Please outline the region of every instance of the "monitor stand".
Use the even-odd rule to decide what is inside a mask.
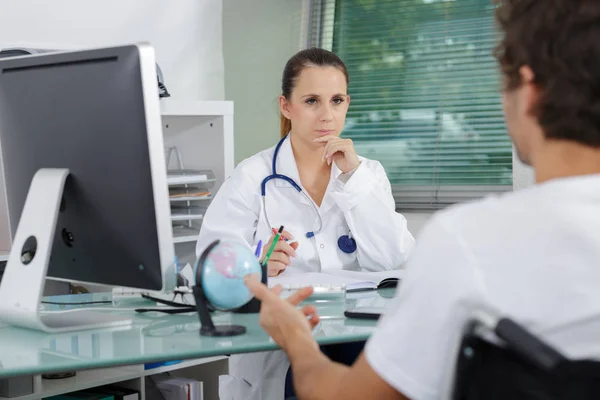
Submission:
[[[129,325],[133,322],[127,317],[94,311],[93,308],[72,310],[66,312],[40,313],[40,306],[57,224],[58,215],[66,180],[69,174],[69,169],[48,169],[39,170],[33,177],[15,235],[0,287],[0,321],[12,325],[51,333]]]

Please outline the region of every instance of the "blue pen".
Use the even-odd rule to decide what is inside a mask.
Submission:
[[[255,253],[255,257],[259,258],[261,254],[262,244],[262,240],[259,240]]]

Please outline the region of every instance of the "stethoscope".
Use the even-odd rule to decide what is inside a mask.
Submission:
[[[303,195],[312,206],[319,221],[318,229],[313,231],[306,232],[306,238],[312,238],[323,229],[323,221],[320,215],[317,207],[314,202],[293,179],[285,175],[278,174],[276,168],[276,163],[279,151],[283,143],[288,137],[290,135],[286,135],[277,144],[273,155],[272,166],[272,173],[263,179],[261,186],[261,195],[263,208],[266,222],[271,230],[274,225],[271,225],[267,214],[266,203],[266,184],[273,179],[281,179],[287,182],[302,195]],[[338,240],[338,246],[342,252],[349,254],[355,252],[357,248],[356,242],[350,234],[340,236]]]

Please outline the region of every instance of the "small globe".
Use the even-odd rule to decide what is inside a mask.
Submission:
[[[203,265],[196,265],[195,277],[197,275],[197,268],[201,268],[200,275],[202,288],[207,300],[218,310],[231,310],[241,307],[251,299],[252,295],[244,283],[244,276],[251,274],[257,274],[260,280],[262,273],[261,267],[255,256],[248,247],[241,244],[230,242],[220,242],[212,247],[204,259]]]

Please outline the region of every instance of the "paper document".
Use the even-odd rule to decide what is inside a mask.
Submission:
[[[209,190],[201,188],[172,188],[169,192],[169,198],[194,197],[207,197],[211,195],[211,193]]]
[[[375,272],[363,272],[339,270],[329,271],[319,273],[309,272],[310,273],[301,272],[293,268],[289,268],[277,277],[269,277],[268,282],[270,288],[280,284],[286,290],[297,290],[301,288],[311,286],[316,289],[337,290],[359,290],[376,289],[379,283],[386,278],[394,278],[401,279],[403,274],[402,270]]]
[[[343,270],[332,270],[324,272],[327,274],[364,281],[369,281],[380,282],[384,279],[388,278],[392,278],[403,279],[405,270],[380,271],[376,272],[353,271]]]

